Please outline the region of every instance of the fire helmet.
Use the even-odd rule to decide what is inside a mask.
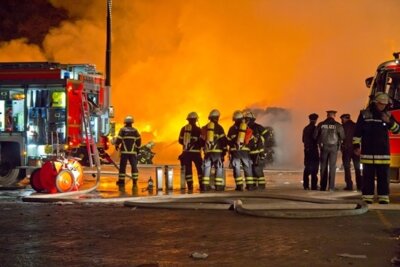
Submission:
[[[187,116],[186,120],[187,118],[187,120],[192,119],[198,119],[198,114],[195,112],[190,112]]]
[[[242,112],[238,110],[234,111],[234,112],[232,117],[233,121],[241,119],[245,118],[244,117]]]
[[[255,119],[255,117],[252,111],[248,110],[247,110],[243,112],[245,118],[250,119]]]
[[[379,93],[376,93],[374,98],[374,102],[386,105],[389,104],[389,98],[388,94],[381,92],[377,92]]]
[[[219,110],[215,109],[213,109],[210,113],[208,117],[209,118],[219,118],[220,116],[220,114]]]
[[[129,115],[130,116],[126,116],[124,120],[124,123],[133,123],[134,121],[133,117]]]

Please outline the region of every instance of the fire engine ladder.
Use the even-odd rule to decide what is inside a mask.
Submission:
[[[98,170],[100,169],[100,159],[99,154],[96,143],[94,139],[91,125],[90,120],[90,107],[87,95],[87,93],[83,91],[82,94],[82,118],[84,129],[85,139],[86,143],[87,151],[90,167],[94,167],[95,165]]]

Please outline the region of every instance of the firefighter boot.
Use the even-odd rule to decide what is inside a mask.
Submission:
[[[243,185],[236,185],[236,186],[235,190],[238,191],[243,191]]]
[[[193,182],[187,182],[187,185],[188,191],[193,191]]]
[[[202,184],[201,186],[200,184],[200,192],[205,192],[210,191],[210,187],[211,186],[207,185]]]
[[[216,185],[215,188],[216,191],[224,191],[224,188],[226,188],[222,185]]]
[[[261,190],[265,190],[266,187],[265,184],[259,184],[258,186],[258,190],[263,191]]]
[[[123,177],[122,179],[117,179],[119,180],[115,183],[119,186],[124,186],[125,184],[125,180]]]
[[[248,191],[253,191],[257,189],[257,186],[254,184],[248,184],[247,183],[246,188]]]

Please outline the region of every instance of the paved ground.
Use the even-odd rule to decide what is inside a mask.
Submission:
[[[400,184],[392,184],[392,210],[381,210],[382,205],[374,204],[371,210],[363,215],[320,219],[280,219],[262,218],[240,215],[230,210],[177,210],[132,208],[117,204],[88,204],[54,203],[50,204],[28,203],[20,201],[20,196],[32,194],[32,190],[0,191],[0,266],[209,266],[393,266],[391,260],[400,254],[400,226],[398,205],[400,192]],[[342,191],[332,193],[303,191],[299,172],[267,172],[268,191],[295,194],[301,196],[322,193],[336,195],[343,193]],[[115,176],[104,177],[97,194],[102,197],[113,197],[131,195],[132,191],[129,184],[120,192],[114,184]],[[144,170],[137,194],[146,195],[147,191],[142,192],[148,178]],[[195,252],[208,254],[207,259],[195,259],[190,255]],[[338,173],[338,188],[344,187],[342,173]],[[88,179],[87,187],[93,182]],[[354,197],[358,198],[357,192],[353,192]]]

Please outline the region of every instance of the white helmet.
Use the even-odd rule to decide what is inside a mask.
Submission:
[[[255,119],[254,113],[252,111],[248,110],[247,110],[242,113],[244,113],[244,117],[247,118],[251,119]]]
[[[232,117],[233,121],[240,119],[243,119],[244,117],[242,112],[238,110],[234,111],[234,112]]]
[[[198,114],[195,112],[190,112],[187,116],[186,120],[187,118],[187,120],[192,119],[198,119]]]
[[[210,113],[208,117],[208,118],[215,117],[220,117],[220,113],[219,110],[215,109],[213,109]]]
[[[126,116],[124,120],[124,123],[133,123],[134,121],[133,117],[129,115],[130,116]]]

